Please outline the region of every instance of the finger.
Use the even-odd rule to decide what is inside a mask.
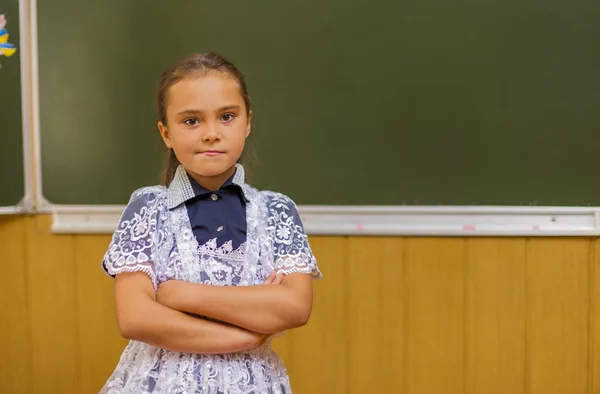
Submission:
[[[269,274],[264,283],[265,284],[272,284],[274,279],[276,278],[275,271],[274,271]]]
[[[278,273],[273,281],[273,284],[281,284],[284,278],[284,274],[280,273]]]
[[[274,334],[268,334],[264,336],[260,343],[259,347],[265,344],[273,335]]]

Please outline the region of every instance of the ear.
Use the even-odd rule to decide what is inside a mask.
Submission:
[[[245,136],[246,138],[250,135],[251,131],[251,123],[252,115],[252,111],[251,109],[248,113],[247,120],[247,124]]]
[[[158,124],[158,128],[162,138],[165,144],[168,149],[172,149],[172,144],[171,142],[169,133],[167,128],[166,125],[159,121]]]

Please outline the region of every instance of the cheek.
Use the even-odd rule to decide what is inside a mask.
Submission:
[[[196,151],[195,148],[196,144],[187,136],[177,136],[176,138],[172,138],[172,142],[173,150],[176,156],[182,164],[190,164],[194,159]]]
[[[195,143],[196,139],[193,133],[184,133],[178,132],[174,133],[171,139],[173,146],[175,150],[183,151],[187,151],[195,149]]]
[[[245,128],[239,130],[237,130],[234,138],[231,145],[235,145],[235,149],[240,153],[243,151],[245,144],[245,139],[246,141],[245,134]]]

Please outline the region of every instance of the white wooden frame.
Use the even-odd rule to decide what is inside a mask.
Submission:
[[[29,20],[29,6],[27,0],[19,0],[19,30],[20,42],[18,50],[20,58],[21,68],[21,95],[22,129],[23,156],[24,176],[24,197],[14,206],[0,207],[0,215],[31,213],[34,207],[33,200],[33,187],[31,143],[32,127],[32,120],[38,116],[32,106],[32,100],[34,93],[34,84],[31,71],[32,37]]]
[[[318,235],[432,236],[600,236],[600,207],[579,208],[559,207],[440,206],[299,206],[306,233]],[[30,25],[22,21],[22,29],[28,25],[28,56],[22,52],[22,62],[27,63],[32,72],[27,91],[31,91],[31,96],[27,96],[27,107],[33,111],[25,124],[32,129],[34,152],[37,212],[53,214],[52,231],[56,233],[92,233],[109,234],[114,231],[124,207],[119,205],[101,206],[57,205],[50,203],[43,195],[40,147],[38,56],[36,0],[21,0],[22,4],[29,4]]]

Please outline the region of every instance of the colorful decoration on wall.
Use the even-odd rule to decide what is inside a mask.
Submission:
[[[7,42],[9,37],[8,31],[5,28],[7,21],[4,15],[0,13],[0,69],[2,66],[3,59],[12,56],[16,51],[16,46]]]

